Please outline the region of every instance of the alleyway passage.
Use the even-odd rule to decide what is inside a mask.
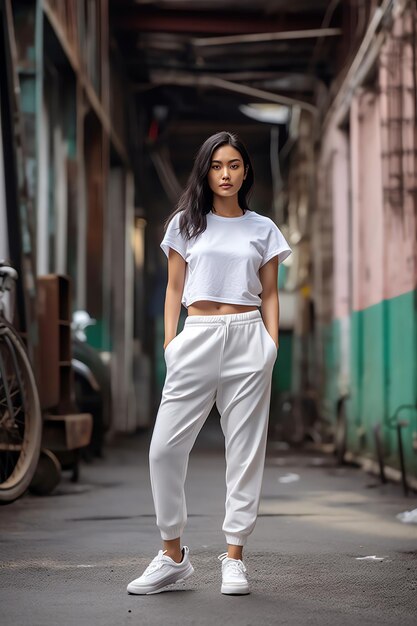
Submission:
[[[313,452],[277,451],[271,443],[264,476],[260,516],[245,553],[253,593],[245,597],[220,595],[220,564],[216,557],[226,548],[221,530],[224,498],[224,462],[221,433],[216,424],[206,424],[191,455],[186,488],[189,518],[183,542],[189,546],[196,575],[169,591],[151,596],[131,596],[126,593],[126,583],[140,574],[159,548],[159,536],[155,529],[147,462],[148,440],[142,435],[120,439],[106,450],[106,458],[82,465],[80,483],[71,484],[68,473],[52,496],[41,498],[29,495],[0,511],[2,528],[0,601],[3,626],[92,625],[200,625],[321,624],[392,624],[404,626],[417,623],[417,528],[395,520],[396,513],[416,507],[416,496],[404,498],[398,485],[380,486],[378,479],[354,467],[335,468],[333,457]],[[384,560],[360,560],[356,558],[376,555]]]

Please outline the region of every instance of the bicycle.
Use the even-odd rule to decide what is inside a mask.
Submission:
[[[20,497],[28,488],[33,477],[39,460],[42,434],[42,416],[35,376],[23,341],[13,326],[6,318],[5,296],[7,291],[13,296],[18,273],[9,263],[0,260],[0,504],[8,504]],[[8,317],[13,320],[13,311]]]

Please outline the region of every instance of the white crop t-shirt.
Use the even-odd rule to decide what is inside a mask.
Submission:
[[[179,252],[186,262],[185,282],[181,302],[186,308],[194,302],[201,300],[220,301],[218,302],[260,306],[262,286],[259,277],[259,268],[277,254],[279,264],[290,255],[292,251],[283,235],[272,219],[247,209],[242,216],[231,218],[220,216],[211,212],[207,214],[207,227],[204,232],[188,240],[180,234],[179,227],[180,211],[170,221],[160,246],[168,258],[170,247]]]

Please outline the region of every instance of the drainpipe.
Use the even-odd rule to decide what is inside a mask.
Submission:
[[[372,68],[377,58],[385,37],[385,31],[378,32],[387,20],[388,18],[392,17],[396,3],[395,0],[384,0],[381,6],[376,9],[360,46],[343,82],[332,104],[329,108],[324,120],[323,127],[323,132],[327,127],[334,114],[336,115],[336,124],[341,125],[347,118],[355,90],[361,85],[368,75]]]

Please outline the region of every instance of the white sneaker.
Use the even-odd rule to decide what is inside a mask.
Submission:
[[[176,563],[173,559],[165,554],[166,551],[159,550],[158,554],[151,562],[140,577],[133,580],[127,586],[127,592],[133,594],[144,594],[157,593],[164,590],[170,585],[174,583],[180,582],[188,578],[194,573],[194,569],[189,560],[189,548],[185,545],[182,549],[183,554],[183,558],[180,563]]]
[[[246,594],[250,593],[249,586],[246,574],[247,570],[242,560],[238,559],[233,559],[227,556],[227,552],[226,552],[218,556],[218,558],[222,563],[222,580],[221,593],[226,594]]]

